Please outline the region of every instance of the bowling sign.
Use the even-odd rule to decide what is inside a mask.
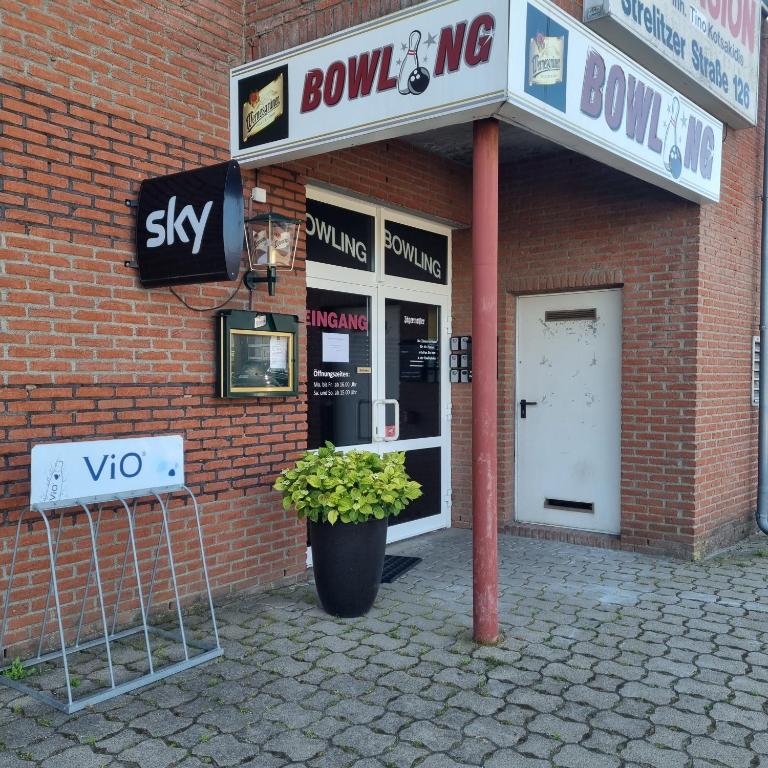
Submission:
[[[284,161],[359,143],[362,135],[368,141],[408,134],[420,130],[492,116],[505,97],[508,21],[508,0],[451,0],[438,4],[430,3],[419,13],[411,8],[231,70],[231,155],[247,166],[265,165],[277,158]]]
[[[548,0],[445,0],[416,6],[264,59],[237,67],[231,73],[232,156],[247,166],[265,165],[492,116],[694,201],[719,200],[723,124]],[[435,263],[420,255],[428,249],[416,249],[421,264]],[[251,101],[258,95],[261,107],[245,101],[245,91]]]
[[[511,18],[524,21],[512,25],[510,33],[509,86],[508,103],[502,107],[501,118],[528,127],[531,131],[695,201],[719,200],[723,129],[721,123],[547,0],[510,0]]]

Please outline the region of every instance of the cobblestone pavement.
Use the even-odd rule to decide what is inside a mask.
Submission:
[[[239,599],[218,609],[226,657],[70,717],[0,687],[0,767],[5,768],[99,768],[103,766],[153,768],[217,766],[344,768],[456,768],[461,765],[494,768],[613,768],[619,766],[730,766],[734,768],[768,766],[768,539],[758,538],[720,558],[698,564],[504,536],[500,541],[502,642],[496,647],[476,647],[471,640],[471,533],[453,529],[394,546],[391,551],[424,557],[423,563],[391,585],[383,585],[373,611],[361,620],[330,619],[318,609],[313,585],[306,584]]]

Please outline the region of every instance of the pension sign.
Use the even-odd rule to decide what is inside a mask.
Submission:
[[[759,45],[761,15],[759,0],[591,0],[584,3],[584,22],[697,103],[734,127],[754,126],[757,120]]]

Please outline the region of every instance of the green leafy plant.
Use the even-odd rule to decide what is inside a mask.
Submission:
[[[316,451],[308,451],[290,468],[283,471],[277,479],[274,486],[283,496],[284,509],[294,509],[300,519],[306,518],[313,522],[344,523],[362,523],[372,518],[382,519],[390,515],[397,515],[413,500],[421,496],[421,485],[410,479],[404,468],[405,454],[401,452],[391,452],[381,456],[369,451],[352,450],[347,452],[338,451],[332,443],[326,442],[325,446]]]
[[[16,657],[8,668],[2,672],[3,676],[11,680],[20,681],[32,676],[36,673],[36,668],[32,667],[28,668],[24,667],[19,657]]]

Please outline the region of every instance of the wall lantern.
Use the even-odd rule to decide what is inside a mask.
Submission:
[[[271,212],[246,218],[246,239],[249,267],[244,277],[244,283],[249,290],[253,290],[258,283],[267,283],[269,295],[275,295],[275,285],[277,281],[277,269],[293,270],[302,220],[291,218]],[[256,272],[260,268],[265,268],[265,273],[262,277]]]

